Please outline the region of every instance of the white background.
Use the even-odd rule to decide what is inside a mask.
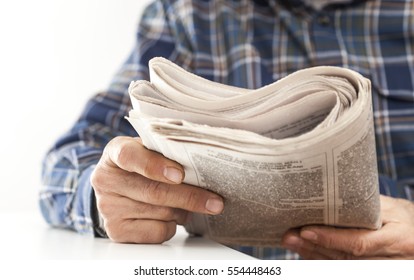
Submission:
[[[14,0],[0,2],[0,160],[0,212],[11,211],[38,211],[37,196],[40,185],[41,162],[44,155],[58,137],[72,125],[79,115],[85,103],[90,96],[106,88],[112,76],[126,58],[133,46],[137,24],[143,9],[150,0]]]

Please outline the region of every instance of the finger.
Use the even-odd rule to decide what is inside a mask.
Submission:
[[[103,218],[109,220],[118,219],[116,220],[139,219],[150,219],[162,221],[175,222],[180,225],[185,224],[189,217],[189,212],[181,209],[153,205],[133,200],[126,197],[116,196],[111,196],[107,195],[107,196],[97,198],[97,207]]]
[[[331,259],[335,260],[344,259],[356,259],[356,257],[352,255],[348,254],[344,252],[332,249],[328,249],[319,246],[300,237],[300,234],[298,230],[293,231],[291,230],[285,234],[282,240],[282,246],[285,248],[295,252],[299,254],[302,258],[310,260],[326,260]]]
[[[384,256],[357,256],[340,251],[329,249],[324,248],[309,242],[304,241],[303,245],[296,251],[302,258],[312,260],[373,260],[392,259],[392,257]]]
[[[116,222],[112,223],[106,220],[104,224],[107,235],[110,239],[116,242],[123,243],[153,244],[159,244],[164,242],[170,239],[175,235],[176,231],[176,222],[166,222],[151,220],[138,220],[132,219],[130,220],[125,220],[121,222]]]
[[[321,249],[330,249],[333,253],[331,255],[332,258],[344,258],[348,255],[358,257],[365,257],[383,255],[389,255],[391,252],[386,251],[392,243],[386,234],[382,234],[383,229],[375,231],[362,229],[348,229],[319,226],[321,227],[314,226],[301,228],[300,236],[301,238],[316,245],[313,250],[318,250],[319,253],[327,254],[327,251]],[[335,252],[338,252],[339,256],[335,257]]]
[[[108,160],[104,162],[109,165],[115,165],[124,170],[137,173],[153,180],[169,183],[181,183],[184,177],[184,172],[182,166],[176,162],[168,159],[159,153],[146,149],[139,138],[123,137],[116,137],[108,143],[104,151],[104,158]]]
[[[313,247],[317,246],[313,244],[302,239],[299,235],[299,231],[297,230],[290,230],[283,236],[281,244],[284,248],[292,251],[300,255],[302,258],[306,259],[317,260],[326,259],[326,256],[323,255],[317,252],[314,252]],[[308,246],[311,247],[309,251]],[[310,244],[305,244],[305,243],[309,243]]]
[[[183,209],[188,211],[209,214],[217,214],[221,213],[224,207],[223,199],[218,195],[198,187],[182,184],[175,185],[154,181],[134,173],[126,173],[123,177],[122,185],[116,184],[116,181],[110,181],[110,177],[106,183],[113,184],[112,191],[121,195],[135,200],[155,205]]]
[[[310,260],[322,260],[333,259],[337,260],[342,259],[354,259],[355,257],[351,255],[347,254],[343,252],[331,249],[327,249],[319,246],[302,238],[298,235],[288,235],[283,241],[282,245],[286,248],[299,254],[302,258]]]

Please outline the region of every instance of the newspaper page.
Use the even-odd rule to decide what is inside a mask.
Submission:
[[[206,80],[188,72],[162,57],[150,61],[150,82],[140,81],[131,83],[130,94],[133,106],[128,119],[142,139],[146,147],[182,164],[185,170],[185,183],[201,187],[217,193],[225,199],[224,213],[216,216],[196,214],[186,228],[191,233],[204,235],[224,244],[266,246],[278,246],[287,229],[316,224],[373,229],[378,229],[381,224],[377,166],[369,80],[350,70],[336,67],[317,67],[301,70],[263,88],[250,90],[228,86]]]

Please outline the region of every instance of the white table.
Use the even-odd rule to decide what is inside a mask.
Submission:
[[[210,260],[225,259],[238,260],[252,260],[253,258],[210,240],[198,237],[189,237],[183,228],[179,227],[175,237],[161,245],[118,244],[107,239],[84,236],[68,230],[50,228],[35,211],[32,213],[0,213],[0,239],[3,244],[0,251],[0,259],[7,260],[31,259],[42,260],[57,260],[61,259],[70,260],[153,260],[159,259],[178,260],[199,260],[203,259]]]

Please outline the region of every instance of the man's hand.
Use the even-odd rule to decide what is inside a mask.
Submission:
[[[390,198],[390,197],[381,196],[381,213],[383,221],[383,225],[381,229],[375,231],[359,229],[347,229],[324,226],[312,226],[304,227],[299,230],[291,230],[286,233],[281,244],[286,248],[296,252],[306,259],[414,259],[414,204],[407,200]]]
[[[184,177],[184,172],[181,165],[145,148],[139,138],[123,137],[116,137],[106,146],[103,154],[91,177],[91,183],[95,191],[98,210],[104,220],[104,226],[109,238],[117,242],[140,243],[162,243],[174,236],[177,224],[181,225],[187,222],[192,212],[196,212],[208,214],[219,214],[223,208],[223,201],[220,196],[197,187],[181,184]]]

